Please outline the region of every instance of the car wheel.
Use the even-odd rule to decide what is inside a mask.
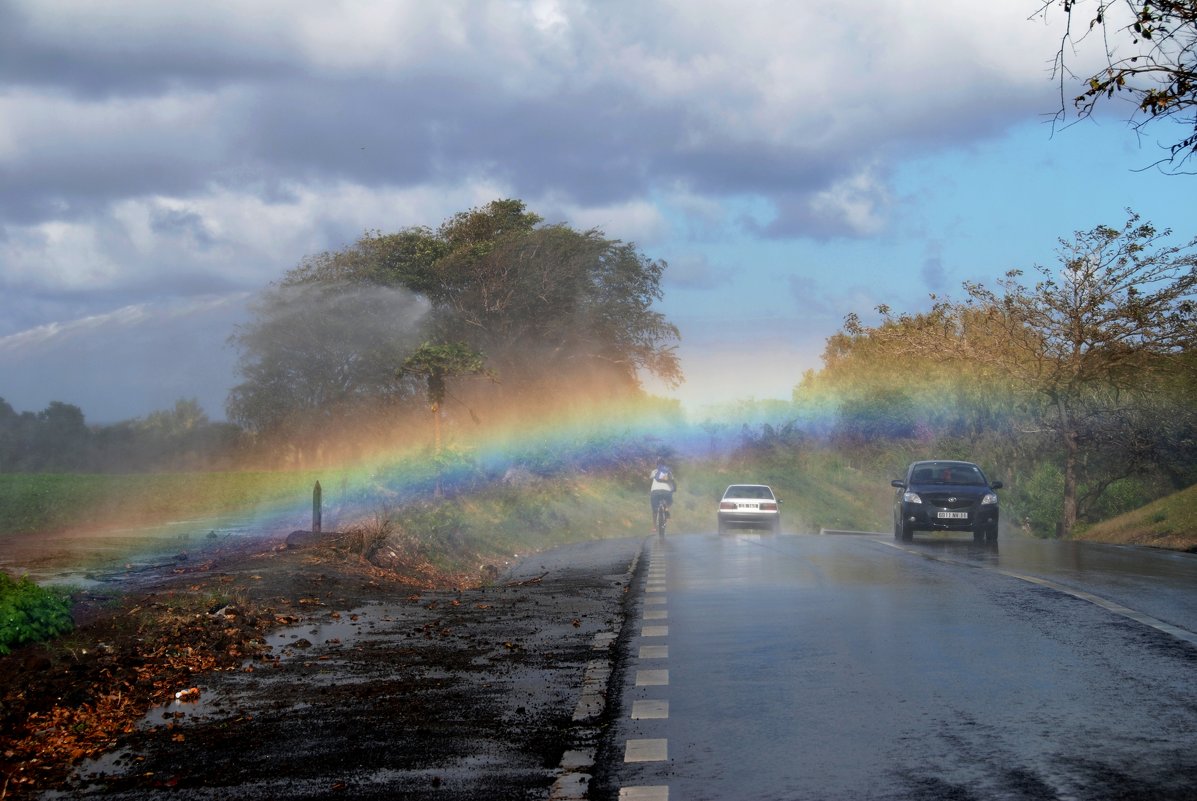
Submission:
[[[975,544],[984,544],[986,540],[986,530],[982,528],[974,529],[973,538]]]
[[[992,545],[996,545],[998,540],[998,530],[996,524],[986,530],[986,543]]]
[[[718,534],[723,536],[726,532],[726,524],[722,520],[718,520],[717,525]]]
[[[895,539],[901,542],[911,542],[913,538],[913,531],[907,528],[900,519],[895,522]]]
[[[770,527],[771,533],[775,534],[779,534],[781,530],[781,522],[779,517],[772,522]]]

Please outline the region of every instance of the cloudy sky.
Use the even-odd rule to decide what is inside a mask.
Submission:
[[[518,197],[549,221],[600,229],[668,262],[663,310],[680,328],[687,383],[675,393],[690,407],[740,398],[785,398],[848,312],[867,313],[880,303],[912,312],[970,279],[992,283],[1010,268],[1053,263],[1057,238],[1101,224],[1121,226],[1128,206],[1186,239],[1193,234],[1192,179],[1148,169],[1175,132],[1163,126],[1138,139],[1120,107],[1104,118],[1063,128],[1049,124],[1061,96],[1050,70],[1064,20],[1033,18],[1041,0],[861,0],[852,5],[794,0],[595,0],[326,2],[0,0],[0,395],[20,411],[39,411],[52,399],[78,404],[93,423],[126,419],[196,396],[211,416],[221,418],[235,355],[225,343],[250,298],[308,254],[344,246],[366,231],[438,224],[452,213],[502,197]],[[1073,58],[1081,69],[1099,54],[1083,46]]]

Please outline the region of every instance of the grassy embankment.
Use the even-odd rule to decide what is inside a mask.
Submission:
[[[1152,502],[1141,508],[1089,527],[1077,538],[1097,542],[1138,545],[1193,552],[1197,552],[1197,485]]]
[[[512,484],[494,483],[438,501],[426,490],[410,490],[427,476],[392,476],[410,489],[403,493],[341,473],[213,473],[106,475],[0,475],[0,549],[16,540],[48,539],[61,532],[145,528],[128,534],[122,545],[135,552],[142,536],[147,547],[166,534],[153,528],[169,521],[214,521],[264,507],[290,507],[304,521],[313,483],[319,479],[324,487],[326,528],[371,521],[430,562],[448,570],[484,555],[525,554],[567,542],[615,536],[641,536],[649,534],[646,467],[639,465],[608,473],[568,473],[553,477],[534,477]],[[676,498],[671,533],[713,532],[716,503],[727,483],[758,482],[772,484],[782,500],[786,530],[816,533],[820,527],[883,530],[888,516],[888,488],[885,476],[863,476],[831,456],[815,452],[772,461],[714,460],[677,465],[680,485]],[[186,527],[176,528],[168,536],[186,536]],[[877,491],[861,494],[861,485]]]
[[[524,554],[572,541],[617,536],[640,536],[649,534],[649,514],[643,470],[628,467],[625,471],[535,478],[512,485],[496,484],[443,500],[401,501],[376,487],[355,490],[354,519],[337,520],[335,512],[346,496],[346,479],[341,474],[276,472],[113,475],[0,475],[0,548],[7,537],[32,537],[80,528],[149,527],[172,520],[217,519],[272,505],[288,505],[304,514],[314,481],[321,480],[325,488],[326,523],[348,525],[364,519],[386,520],[398,537],[436,564],[453,570],[455,560],[472,560],[483,555]],[[777,459],[715,459],[678,465],[679,485],[670,532],[677,534],[714,531],[714,505],[727,484],[737,482],[770,483],[782,500],[786,531],[816,533],[822,528],[888,531],[890,492],[887,474],[866,475],[829,453],[813,451]],[[1186,550],[1197,547],[1197,491],[1195,487],[1160,500],[1134,512],[1088,527],[1078,538]]]
[[[645,470],[628,470],[623,473],[540,480],[518,487],[496,486],[460,499],[460,528],[470,541],[500,553],[527,553],[567,542],[615,536],[646,536],[652,532]],[[742,461],[713,460],[676,465],[679,487],[675,497],[670,528],[671,535],[714,532],[717,503],[728,483],[769,483],[783,501],[784,530],[799,533],[816,533],[822,528],[885,531],[888,527],[890,490],[887,476],[864,476],[833,456],[813,452],[778,461],[749,464]]]
[[[304,473],[207,473],[119,474],[0,474],[0,536],[56,532],[84,527],[99,529],[115,526],[153,525],[183,518],[212,517],[235,514],[291,496],[300,497],[310,490],[315,477]]]

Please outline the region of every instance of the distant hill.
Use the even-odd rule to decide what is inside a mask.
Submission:
[[[1141,508],[1089,527],[1077,539],[1120,544],[1131,544],[1193,552],[1197,552],[1197,484],[1186,489],[1160,499]]]

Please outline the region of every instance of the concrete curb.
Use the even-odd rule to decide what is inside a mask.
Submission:
[[[576,750],[566,750],[557,769],[558,777],[551,788],[549,796],[550,801],[578,801],[588,798],[589,785],[595,760],[599,730],[597,725],[606,708],[615,659],[614,648],[620,637],[626,616],[626,605],[622,605],[624,610],[617,618],[612,630],[595,633],[590,649],[596,652],[597,658],[588,662],[583,678],[581,693],[573,714],[573,725],[569,737],[570,742],[582,746]],[[633,557],[625,573],[623,583],[625,594],[629,593],[644,549],[643,544]]]

